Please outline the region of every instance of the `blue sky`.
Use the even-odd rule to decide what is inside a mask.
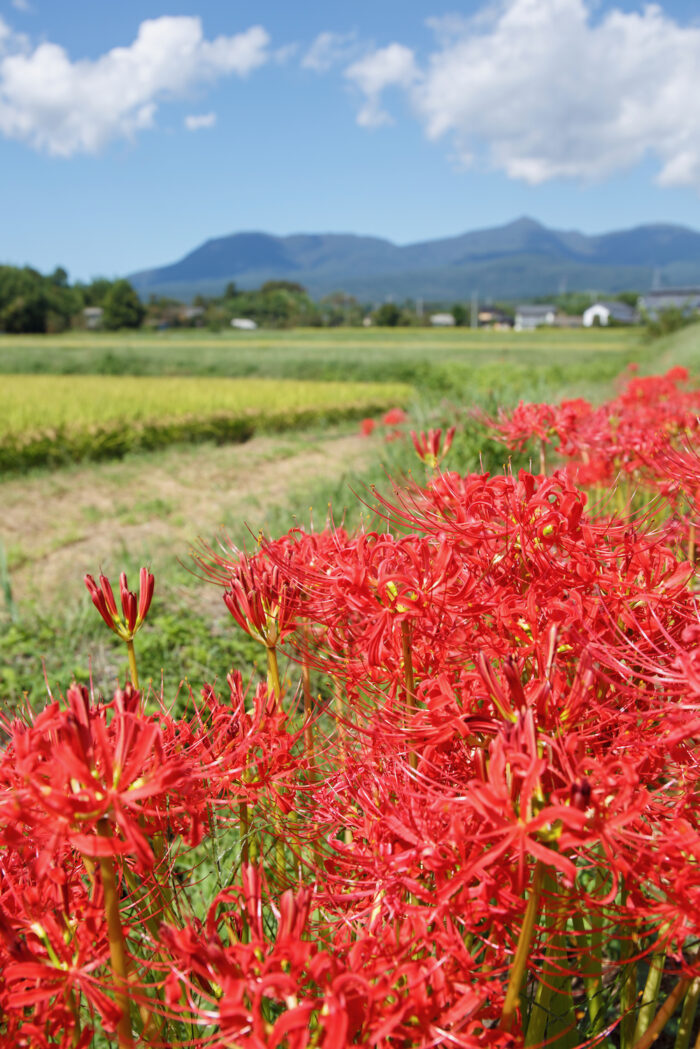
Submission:
[[[695,103],[700,75],[700,8],[695,0],[674,0],[652,5],[623,0],[487,0],[440,5],[416,0],[354,0],[352,5],[281,0],[247,3],[123,0],[120,5],[89,0],[0,0],[0,191],[4,205],[0,234],[0,260],[49,270],[62,263],[74,278],[118,274],[174,261],[207,238],[241,230],[358,232],[406,243],[501,224],[526,213],[550,226],[596,232],[661,221],[700,227],[700,114]]]

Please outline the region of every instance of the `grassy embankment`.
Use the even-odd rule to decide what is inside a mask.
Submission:
[[[357,502],[351,491],[415,464],[408,442],[383,443],[380,435],[368,441],[357,436],[355,424],[328,425],[329,410],[322,425],[317,421],[305,431],[255,437],[244,446],[230,447],[184,442],[162,450],[129,454],[114,462],[83,464],[7,478],[2,484],[4,519],[0,531],[8,557],[6,589],[14,588],[14,623],[0,597],[0,694],[15,703],[24,691],[36,698],[43,689],[42,655],[52,687],[65,687],[73,674],[85,678],[91,661],[97,687],[107,686],[124,669],[82,589],[83,572],[135,570],[148,562],[157,576],[156,598],[147,628],[138,637],[144,676],[159,681],[161,668],[167,666],[166,693],[172,697],[182,676],[196,683],[224,674],[233,663],[244,668],[260,655],[255,646],[231,632],[218,592],[198,581],[177,559],[187,562],[187,546],[200,535],[210,539],[222,524],[239,543],[262,528],[278,534],[298,520],[309,522],[309,506],[322,522],[332,501],[336,520],[349,508],[352,522],[358,519]],[[500,469],[504,451],[489,442],[467,413],[472,406],[579,395],[595,398],[606,395],[615,376],[634,358],[647,371],[676,362],[675,351],[691,364],[700,357],[700,340],[692,329],[650,347],[633,331],[506,333],[401,329],[233,333],[181,332],[152,335],[68,335],[52,338],[1,338],[0,372],[40,375],[179,376],[408,383],[415,391],[410,408],[412,426],[456,424],[460,430],[448,465],[459,470]],[[129,390],[148,389],[149,382],[121,380]],[[110,377],[107,388],[116,399],[119,383]],[[178,388],[192,391],[196,385],[189,380]],[[83,414],[87,398],[75,399]]]

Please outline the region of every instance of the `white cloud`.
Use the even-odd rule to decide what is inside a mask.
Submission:
[[[319,34],[313,42],[301,61],[302,67],[319,73],[326,72],[333,66],[339,63],[350,61],[356,54],[358,50],[357,36],[354,32],[344,33],[327,32]]]
[[[386,47],[372,52],[348,67],[345,72],[345,76],[358,87],[365,96],[365,101],[358,114],[357,121],[361,126],[374,127],[391,122],[391,117],[380,105],[381,94],[388,87],[401,87],[410,90],[418,78],[418,74],[413,51],[397,42]]]
[[[195,114],[186,116],[184,120],[184,125],[187,130],[194,131],[211,128],[215,126],[217,119],[216,113],[210,112],[205,114]]]
[[[159,101],[183,95],[195,85],[229,75],[244,77],[267,61],[269,36],[259,25],[237,35],[205,40],[199,17],[162,17],[142,22],[132,45],[113,49],[96,59],[71,61],[63,47],[47,42],[31,50],[20,36],[3,40],[0,25],[0,45],[4,45],[4,53],[0,53],[0,134],[26,142],[55,156],[69,156],[77,152],[95,152],[112,139],[129,136],[153,125]]]
[[[284,65],[299,51],[299,44],[293,42],[282,46],[276,49],[272,54],[272,58],[275,63],[279,65]]]
[[[382,56],[402,47],[399,43],[375,52],[346,71],[367,97],[357,119],[362,124],[380,123],[387,118],[380,106],[382,89],[390,82],[404,87],[429,139],[451,138],[461,164],[477,161],[505,172],[511,177],[535,184],[557,177],[601,179],[653,155],[660,164],[660,184],[700,186],[700,111],[694,103],[700,78],[700,26],[681,26],[653,2],[635,13],[612,9],[603,14],[595,0],[501,0],[483,7],[474,17],[431,20],[437,46],[419,72],[405,57],[406,81],[358,76],[358,71],[383,68]]]
[[[13,7],[17,10],[23,13],[33,13],[34,10],[32,6],[29,2],[29,0],[11,0]]]

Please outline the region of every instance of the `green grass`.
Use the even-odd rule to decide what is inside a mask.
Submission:
[[[462,329],[441,330],[409,328],[344,329],[340,328],[246,333],[173,332],[123,334],[69,333],[58,336],[0,336],[0,372],[54,373],[59,374],[185,375],[289,378],[424,382],[435,388],[451,388],[467,379],[474,369],[492,368],[496,374],[511,366],[530,369],[546,363],[559,366],[574,365],[592,369],[616,367],[620,359],[639,352],[639,332],[630,329],[542,330],[520,333]]]

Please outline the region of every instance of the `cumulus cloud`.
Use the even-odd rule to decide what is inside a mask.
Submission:
[[[194,131],[211,128],[215,126],[217,118],[215,112],[210,112],[205,114],[194,114],[186,116],[184,120],[184,125],[187,130]]]
[[[406,79],[386,80],[405,88],[413,108],[431,140],[450,137],[461,163],[478,162],[506,172],[509,176],[535,185],[557,177],[601,179],[653,155],[661,165],[657,181],[666,186],[700,185],[700,111],[693,103],[700,77],[700,26],[679,24],[653,2],[635,13],[612,8],[603,14],[595,0],[504,0],[484,6],[472,19],[450,18],[431,21],[437,46],[420,69],[404,57]],[[382,69],[387,52],[406,49],[396,43],[367,57],[346,71],[367,97],[357,119],[362,124],[381,122],[381,94],[385,85],[377,78],[357,76],[357,66]]]
[[[160,101],[182,95],[198,84],[231,75],[244,77],[268,60],[268,33],[258,25],[236,35],[205,39],[199,17],[162,17],[141,22],[136,39],[129,46],[115,48],[95,60],[71,60],[63,48],[47,41],[32,49],[22,37],[0,33],[0,134],[26,142],[53,155],[66,157],[78,152],[94,153],[114,138],[129,137],[152,125]]]
[[[418,72],[413,51],[397,42],[386,47],[373,51],[347,68],[344,75],[365,95],[365,100],[358,114],[357,121],[361,126],[374,127],[391,122],[391,117],[381,106],[380,102],[382,93],[387,87],[397,87],[411,89],[418,78]]]
[[[357,36],[354,32],[340,33],[326,31],[319,34],[301,60],[302,67],[320,73],[325,72],[338,63],[350,61],[356,53],[358,48]]]

